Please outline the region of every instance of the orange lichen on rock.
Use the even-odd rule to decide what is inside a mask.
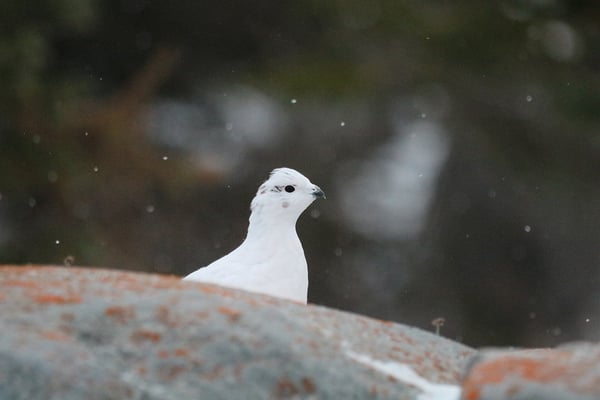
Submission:
[[[170,353],[166,350],[159,350],[157,354],[159,358],[165,359],[170,357]]]
[[[294,382],[287,378],[282,378],[278,380],[278,381],[274,390],[274,394],[276,398],[289,397],[295,396],[301,393],[301,391]]]
[[[304,377],[301,382],[305,393],[310,394],[312,394],[316,392],[316,385],[312,379],[308,377]]]
[[[186,357],[190,355],[190,350],[185,348],[176,348],[174,351],[174,355],[177,357]]]
[[[275,398],[295,397],[299,395],[306,397],[306,395],[314,395],[317,389],[316,385],[312,379],[308,377],[302,378],[300,383],[297,383],[286,377],[283,377],[278,380],[274,389],[273,394]]]
[[[135,311],[132,307],[116,306],[107,307],[104,313],[109,317],[121,324],[125,323],[129,320],[135,317]]]
[[[82,301],[81,296],[73,294],[66,294],[62,295],[58,294],[40,294],[38,295],[34,295],[33,298],[37,303],[42,304],[68,304],[81,303]]]
[[[529,376],[533,375],[533,372],[538,365],[537,361],[526,359],[516,359],[512,357],[506,359],[502,358],[476,367],[469,374],[463,386],[463,395],[466,400],[476,400],[480,398],[482,389],[487,385],[492,384],[497,384],[506,379],[508,375]]]
[[[217,310],[222,314],[228,317],[231,322],[234,322],[238,320],[241,316],[241,312],[232,308],[224,306],[220,306]]]
[[[220,286],[209,284],[200,284],[200,288],[204,293],[222,295],[222,296],[231,297],[231,291],[227,290]],[[186,282],[186,284],[192,283],[190,282]]]
[[[71,337],[62,332],[58,331],[42,331],[38,333],[43,337],[43,338],[55,341],[67,341],[71,339]]]
[[[135,331],[131,336],[131,340],[136,343],[148,341],[150,342],[157,343],[162,340],[162,336],[160,333],[153,331],[142,329]]]
[[[553,350],[545,349],[538,349],[504,354],[488,360],[484,360],[476,364],[467,375],[463,385],[463,395],[466,400],[476,400],[480,398],[483,388],[510,382],[514,384],[506,389],[512,392],[517,391],[528,382],[546,384],[564,381],[572,371],[573,366],[570,362],[571,353],[558,349]],[[573,386],[571,382],[565,382],[567,386]]]
[[[116,274],[115,271],[97,270],[108,274],[103,275],[98,278],[99,281],[107,284],[114,288],[141,293],[155,289],[170,288],[177,287],[178,285],[182,287],[181,278],[171,275],[155,275],[125,271],[119,271]],[[149,278],[151,279],[145,279],[142,277]]]
[[[157,354],[159,358],[164,359],[170,358],[173,357],[188,357],[190,354],[190,350],[183,348],[177,348],[171,351],[163,349],[158,351]]]
[[[5,280],[7,281],[3,281],[3,285],[6,286],[12,287],[33,288],[38,288],[40,287],[38,283],[36,282],[25,280]]]
[[[167,368],[164,370],[162,375],[169,380],[172,380],[177,378],[181,374],[186,372],[187,370],[186,366],[182,365],[174,365],[176,366],[171,366]]]

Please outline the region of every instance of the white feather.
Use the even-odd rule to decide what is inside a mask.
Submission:
[[[302,246],[295,229],[296,221],[301,214],[316,198],[324,196],[322,190],[297,171],[287,168],[279,168],[272,171],[268,180],[261,185],[251,203],[251,211],[247,236],[241,245],[230,253],[208,265],[195,271],[184,278],[185,280],[202,281],[307,303],[308,277],[307,264]]]

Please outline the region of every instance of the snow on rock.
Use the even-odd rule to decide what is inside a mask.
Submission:
[[[335,399],[446,399],[432,396],[435,391],[458,384],[467,361],[476,353],[473,349],[421,330],[311,305],[302,304],[201,283],[180,282],[181,278],[110,270],[31,266],[0,266],[0,399],[54,400],[97,399],[185,399],[189,398],[264,399],[294,398]]]
[[[461,392],[459,385],[440,384],[432,383],[415,373],[411,367],[405,364],[395,362],[376,360],[367,355],[351,352],[346,353],[353,359],[366,365],[370,366],[376,370],[393,377],[402,382],[418,388],[421,392],[418,397],[419,400],[459,400]]]

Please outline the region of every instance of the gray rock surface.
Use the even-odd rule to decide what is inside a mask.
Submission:
[[[94,269],[28,266],[5,266],[0,269],[0,399],[46,400],[103,399],[267,399],[271,398],[360,399],[416,399],[420,392],[415,387],[357,361],[351,354],[367,355],[373,359],[407,364],[422,377],[436,383],[458,383],[467,361],[476,352],[470,348],[421,330],[311,305],[307,306],[273,298],[197,283],[185,283],[173,277]]]
[[[471,400],[600,400],[600,345],[589,343],[576,343],[561,346],[554,349],[533,349],[508,351],[503,349],[487,350],[482,351],[473,359],[465,379],[463,390],[463,399]]]

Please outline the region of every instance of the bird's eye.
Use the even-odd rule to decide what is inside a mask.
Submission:
[[[287,185],[286,187],[285,185],[285,190],[286,192],[291,193],[295,191],[295,187],[291,185]]]

